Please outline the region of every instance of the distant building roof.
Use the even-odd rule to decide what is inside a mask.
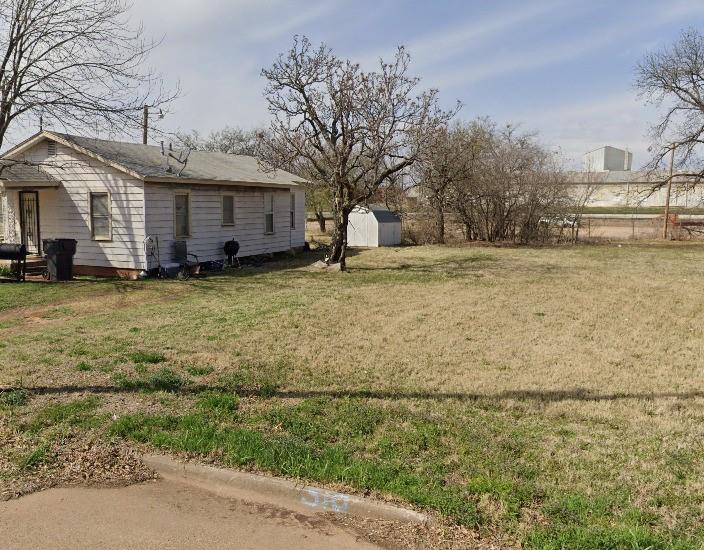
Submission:
[[[4,157],[12,157],[42,138],[56,141],[96,158],[134,175],[141,179],[171,182],[190,180],[206,181],[213,183],[250,183],[266,185],[294,186],[303,183],[303,179],[282,170],[268,171],[262,168],[256,158],[215,152],[191,151],[186,166],[168,157],[169,152],[178,157],[178,152],[166,150],[164,155],[160,146],[148,145],[90,138],[55,132],[43,131],[6,153]]]

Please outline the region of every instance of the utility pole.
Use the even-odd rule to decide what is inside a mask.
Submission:
[[[665,216],[664,220],[663,233],[663,239],[667,240],[668,236],[668,228],[669,218],[670,204],[674,166],[675,147],[673,144],[671,147],[671,152],[669,170],[669,175],[666,194]]]
[[[143,144],[146,145],[148,141],[148,126],[149,110],[149,106],[145,104],[144,106],[143,115]]]

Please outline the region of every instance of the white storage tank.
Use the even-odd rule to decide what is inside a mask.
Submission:
[[[610,146],[606,146],[601,148],[591,151],[584,156],[584,167],[585,171],[590,172],[619,171],[631,171],[633,159],[633,154],[627,150],[620,149]]]
[[[401,220],[399,216],[386,208],[379,206],[371,206],[367,207],[357,206],[350,214],[348,224],[348,247],[367,247],[396,246],[401,244]]]

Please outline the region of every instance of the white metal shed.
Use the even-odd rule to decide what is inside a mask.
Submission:
[[[348,224],[348,247],[367,247],[396,246],[401,244],[401,220],[398,215],[383,207],[373,206],[367,207],[357,206],[350,214]]]

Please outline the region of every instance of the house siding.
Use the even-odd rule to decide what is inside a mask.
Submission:
[[[49,157],[45,139],[23,154],[21,159],[40,164],[42,169],[61,182],[57,188],[25,188],[39,193],[40,238],[72,238],[78,241],[74,265],[117,270],[140,270],[154,266],[153,260],[149,266],[143,249],[146,235],[158,236],[162,264],[171,261],[174,237],[174,194],[184,190],[190,194],[191,234],[187,239],[189,252],[198,255],[200,262],[224,258],[223,245],[233,238],[241,243],[240,256],[245,256],[284,251],[303,246],[305,241],[305,193],[303,188],[244,186],[201,184],[146,183],[57,142],[57,155]],[[90,207],[90,192],[107,192],[111,195],[112,237],[110,241],[93,240],[91,232]],[[19,189],[7,189],[5,200],[5,240],[18,243],[20,239]],[[221,196],[225,193],[235,196],[235,226],[222,226]],[[264,194],[268,192],[274,193],[274,234],[265,234]],[[296,196],[295,229],[290,228],[291,192]]]
[[[57,156],[48,157],[47,142],[43,141],[24,154],[25,160],[36,163],[43,163],[41,168],[62,182],[58,189],[39,189],[40,238],[72,238],[78,241],[74,265],[106,267],[121,269],[144,269],[143,241],[145,236],[144,227],[144,186],[143,182],[57,143]],[[110,192],[111,200],[112,236],[111,241],[96,241],[92,239],[90,218],[90,192]],[[12,198],[16,210],[18,206],[19,191],[8,191]],[[19,216],[15,216],[15,237],[19,237]]]
[[[305,200],[302,190],[277,189],[237,186],[152,184],[147,182],[145,189],[146,232],[149,236],[158,237],[162,264],[172,260],[174,240],[183,240],[187,241],[189,253],[197,255],[199,261],[220,260],[224,257],[224,242],[234,239],[241,243],[239,257],[285,251],[302,246],[305,238]],[[174,218],[174,196],[178,193],[188,193],[190,197],[190,237],[175,237]],[[235,226],[222,226],[221,198],[223,194],[234,194],[235,210]],[[264,195],[269,192],[274,193],[274,234],[265,234]],[[290,229],[290,192],[296,193],[296,229]]]

